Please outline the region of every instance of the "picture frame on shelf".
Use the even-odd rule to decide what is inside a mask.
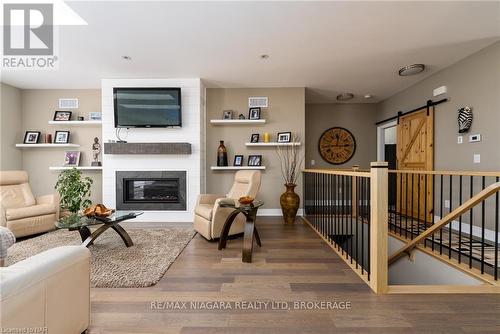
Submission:
[[[65,144],[69,143],[70,133],[70,131],[56,131],[54,137],[54,144]]]
[[[233,111],[231,110],[224,110],[223,113],[223,118],[224,120],[228,120],[233,119]]]
[[[259,107],[252,107],[254,108],[249,108],[249,119],[252,120],[259,120],[261,117],[261,108]]]
[[[26,131],[25,134],[23,142],[25,144],[36,144],[38,143],[41,136],[41,132],[39,131]]]
[[[253,143],[258,143],[259,141],[259,139],[260,135],[258,134],[253,134],[252,133],[250,142]]]
[[[244,156],[242,155],[235,155],[234,159],[233,166],[243,166],[243,162]]]
[[[71,120],[72,112],[70,111],[55,111],[53,121],[69,121]]]
[[[89,115],[89,120],[94,121],[100,121],[102,120],[102,116],[101,112],[90,112]]]
[[[291,132],[278,132],[277,137],[277,142],[280,143],[287,143],[291,142]]]
[[[64,161],[63,165],[66,167],[78,167],[80,162],[80,156],[81,152],[79,151],[65,151],[64,154]]]
[[[262,164],[262,155],[250,155],[248,159],[248,166],[261,166]]]

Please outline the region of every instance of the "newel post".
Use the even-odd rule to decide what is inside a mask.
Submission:
[[[384,293],[387,291],[388,277],[388,189],[388,162],[372,162],[370,172],[371,176],[370,187],[371,208],[370,235],[370,255],[371,259],[370,266],[370,286],[375,293]]]
[[[351,202],[351,216],[353,217],[357,217],[357,203],[358,199],[357,194],[357,177],[352,175],[351,180],[351,197],[352,195]],[[359,171],[359,165],[354,165],[353,164],[352,169],[355,173]]]

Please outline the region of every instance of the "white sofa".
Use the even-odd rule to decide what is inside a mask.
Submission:
[[[90,324],[90,251],[84,246],[64,246],[51,249],[7,267],[0,268],[0,322],[2,330],[7,333],[17,329],[19,333],[25,333],[18,330],[41,329],[40,333],[59,334],[78,334],[84,332]]]

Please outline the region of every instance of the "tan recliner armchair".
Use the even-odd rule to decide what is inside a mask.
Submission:
[[[227,198],[237,200],[241,197],[248,196],[256,198],[260,188],[261,180],[261,172],[257,170],[242,170],[235,173],[235,179],[232,187],[228,195],[204,194],[199,195],[195,209],[194,222],[194,229],[204,237],[209,240],[215,239],[219,238],[226,219],[234,209],[220,207],[219,204],[222,199]],[[229,236],[244,232],[244,226],[246,219],[243,214],[239,214],[235,219],[229,232]]]
[[[28,174],[24,171],[0,171],[0,225],[8,228],[16,237],[20,237],[45,232],[55,229],[54,223],[59,219],[59,194],[47,195],[35,198],[28,183]]]

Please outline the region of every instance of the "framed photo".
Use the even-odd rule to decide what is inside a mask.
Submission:
[[[233,166],[242,166],[243,164],[243,155],[235,155],[234,159]]]
[[[248,159],[248,166],[261,166],[262,162],[262,155],[250,155]]]
[[[69,143],[69,139],[70,133],[69,131],[56,131],[54,137],[54,143],[57,144],[65,144]]]
[[[56,121],[70,121],[71,119],[72,112],[70,111],[55,111],[54,117],[53,120]]]
[[[261,108],[260,107],[256,107],[254,108],[249,108],[249,119],[252,120],[256,120],[260,119],[261,112]]]
[[[89,115],[89,120],[99,121],[103,119],[102,118],[101,112],[90,112]]]
[[[223,113],[223,118],[224,120],[228,120],[233,119],[233,111],[231,110],[224,110]]]
[[[279,132],[277,135],[277,142],[280,143],[287,143],[291,141],[291,132]]]
[[[24,138],[24,143],[27,144],[34,144],[38,143],[39,140],[41,135],[41,132],[37,131],[26,131]]]
[[[80,151],[65,151],[64,160],[64,166],[69,167],[75,167],[79,166],[80,158]]]
[[[251,137],[251,143],[258,143],[259,141],[259,134],[252,134]]]

